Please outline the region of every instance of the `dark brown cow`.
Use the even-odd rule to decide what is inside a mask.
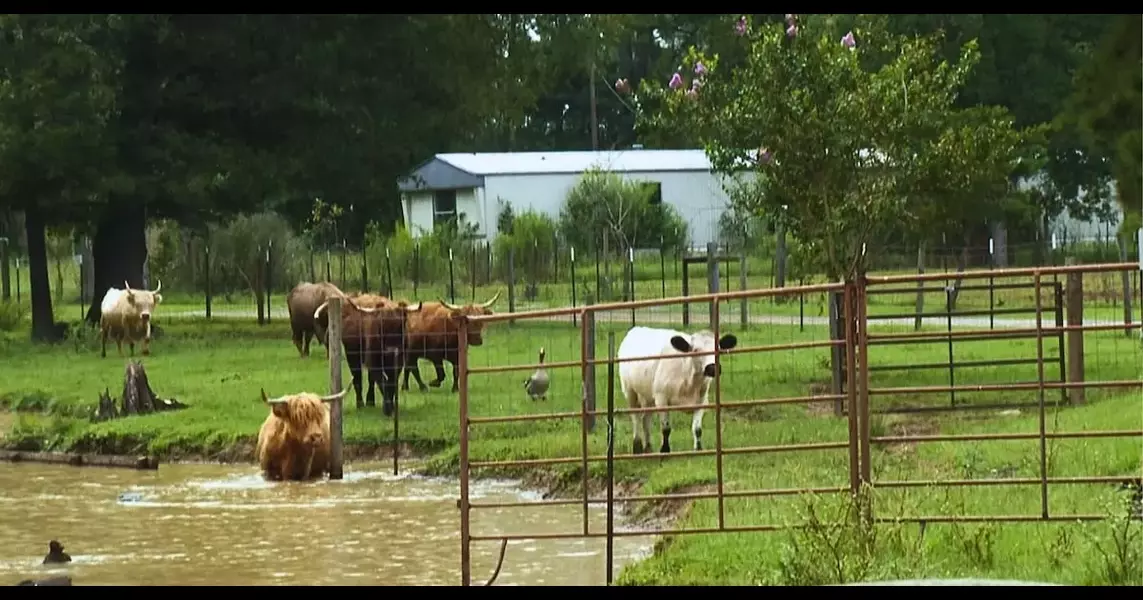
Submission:
[[[325,323],[319,324],[314,317],[315,309],[332,297],[346,298],[346,294],[331,282],[312,283],[308,282],[300,282],[288,294],[286,298],[290,319],[293,343],[297,348],[301,357],[308,357],[311,339],[315,338],[324,347],[326,343]],[[328,347],[326,353],[328,358]]]
[[[493,314],[490,308],[500,296],[498,291],[491,299],[482,304],[454,305],[444,301],[424,303],[421,311],[409,318],[406,337],[404,378],[401,389],[408,391],[410,373],[414,376],[421,391],[428,390],[419,373],[417,360],[423,358],[431,361],[434,365],[436,378],[427,385],[438,388],[446,376],[442,362],[447,361],[453,364],[453,379],[452,392],[458,392],[458,386],[456,369],[459,357],[458,339],[460,320],[469,317]],[[471,346],[482,346],[483,323],[472,323],[468,329],[467,344]]]
[[[342,341],[351,373],[357,407],[375,406],[374,385],[382,390],[383,398],[383,413],[391,416],[396,401],[397,389],[396,379],[403,361],[403,341],[405,333],[407,316],[417,314],[421,309],[421,303],[411,307],[405,301],[395,302],[385,297],[371,294],[357,294],[346,297],[342,312]],[[321,304],[314,312],[314,319],[320,326],[328,323],[328,317],[325,313],[328,301]],[[368,389],[363,403],[361,373],[363,367],[368,373]],[[386,370],[389,374],[387,383]]]

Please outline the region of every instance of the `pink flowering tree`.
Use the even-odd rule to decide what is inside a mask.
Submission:
[[[691,48],[679,69],[662,82],[644,80],[637,94],[636,106],[654,106],[656,111],[641,110],[638,125],[644,131],[685,132],[702,144],[717,171],[728,174],[747,170],[757,175],[747,190],[730,194],[739,208],[784,224],[832,281],[863,272],[879,241],[980,218],[1004,195],[1026,139],[1004,110],[989,107],[959,110],[952,107],[958,91],[980,57],[974,41],[965,45],[958,63],[949,64],[938,58],[936,38],[898,38],[886,34],[874,17],[839,38],[820,34],[814,20],[786,14],[785,22],[759,25],[735,16],[726,25],[748,48],[745,62],[733,69],[720,70],[718,56],[707,56]]]

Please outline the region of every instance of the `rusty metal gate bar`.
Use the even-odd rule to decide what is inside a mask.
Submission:
[[[691,407],[657,407],[615,410],[612,402],[604,412],[588,408],[586,398],[577,412],[474,418],[469,416],[468,377],[472,374],[536,369],[538,365],[469,368],[467,352],[468,320],[461,323],[459,338],[460,493],[462,585],[471,585],[471,541],[499,540],[504,548],[508,540],[630,537],[653,535],[685,535],[728,532],[740,533],[784,530],[789,526],[770,525],[726,526],[723,508],[726,499],[821,493],[854,493],[862,482],[881,487],[1020,485],[1076,484],[1131,480],[1135,477],[1090,477],[1050,478],[1042,466],[1040,477],[987,480],[901,481],[872,481],[870,445],[905,442],[1039,439],[1043,448],[1046,439],[1113,437],[1143,437],[1143,430],[1068,432],[1047,432],[1043,425],[1038,434],[980,434],[974,435],[870,436],[869,400],[873,394],[949,392],[951,388],[967,391],[1037,389],[1043,406],[1044,389],[1086,387],[1143,388],[1143,380],[1121,381],[1046,383],[1041,375],[1037,382],[1001,385],[870,388],[867,349],[874,337],[867,332],[867,287],[889,283],[945,280],[955,277],[1004,277],[1030,275],[1039,279],[1045,274],[1117,271],[1137,268],[1133,263],[1115,264],[866,278],[854,283],[753,290],[598,305],[576,309],[556,309],[470,318],[483,323],[512,320],[539,319],[589,313],[605,310],[626,310],[642,307],[719,301],[810,293],[843,291],[847,298],[844,311],[849,334],[844,340],[738,348],[728,351],[694,352],[695,356],[734,354],[818,347],[846,346],[849,385],[844,394],[742,401],[722,403],[720,386],[716,386],[715,415],[725,408],[843,400],[849,401],[849,439],[844,442],[827,442],[734,448],[722,448],[719,426],[714,450],[693,450],[666,454],[614,455],[613,446],[605,456],[588,456],[586,441],[586,417],[604,414],[613,424],[614,415],[690,411]],[[613,509],[614,496],[593,499],[587,491],[586,476],[590,463],[605,461],[610,466],[617,460],[659,460],[712,455],[721,463],[722,455],[845,449],[851,453],[850,485],[839,487],[742,490],[726,491],[721,471],[717,492],[649,495],[621,498],[628,503],[661,500],[718,499],[720,507],[719,526],[687,529],[661,529],[591,532],[586,521],[588,504],[606,504]],[[470,425],[482,423],[548,420],[580,418],[582,431],[581,456],[510,461],[470,461]],[[506,466],[532,466],[579,463],[585,475],[584,493],[580,499],[527,502],[470,503],[470,470]],[[504,535],[471,535],[471,508],[539,506],[545,505],[583,505],[585,518],[583,532]],[[1049,515],[1044,500],[1041,515],[1005,515],[983,516],[944,515],[874,518],[872,522],[966,522],[1003,521],[1014,522],[1100,520],[1103,515]],[[1043,327],[1041,304],[1035,331],[1040,349],[1046,332],[1140,329],[1140,325]],[[559,366],[587,368],[603,361],[581,355],[581,361],[569,361]],[[659,355],[606,360],[611,369],[616,363],[657,358]],[[992,332],[993,337],[1004,338],[1004,332]],[[989,330],[967,334],[988,334]],[[921,335],[884,337],[925,337]]]
[[[937,281],[959,276],[971,278],[1025,276],[1033,276],[1037,299],[1037,326],[1031,329],[1011,330],[1006,332],[1034,333],[1037,340],[1038,368],[1037,381],[1003,384],[867,388],[865,396],[899,394],[920,394],[947,393],[951,391],[996,391],[1035,390],[1038,394],[1038,429],[1036,433],[874,436],[867,437],[869,443],[881,445],[903,443],[1037,440],[1039,444],[1039,477],[947,480],[877,481],[872,484],[878,488],[1016,486],[1038,485],[1041,493],[1039,515],[921,515],[873,519],[880,523],[921,522],[1066,522],[1103,520],[1107,516],[1094,514],[1052,515],[1048,506],[1048,489],[1052,485],[1121,483],[1138,481],[1140,475],[1070,477],[1048,477],[1046,441],[1050,439],[1075,439],[1143,437],[1143,429],[1101,431],[1051,432],[1046,431],[1046,390],[1054,389],[1097,388],[1143,388],[1143,380],[1046,382],[1043,373],[1043,339],[1046,334],[1062,335],[1066,331],[1127,331],[1141,329],[1141,324],[1129,323],[1109,325],[1063,325],[1057,312],[1055,327],[1044,327],[1042,320],[1043,311],[1042,298],[1043,276],[1049,274],[1055,277],[1062,274],[1112,272],[1138,269],[1136,263],[1114,263],[1098,265],[1077,265],[1028,269],[1009,269],[992,272],[938,273],[920,275],[869,277],[866,285],[890,284],[911,281]],[[940,336],[984,336],[1000,339],[1009,337],[998,331],[990,336],[984,329],[936,334]],[[916,333],[887,336],[868,336],[873,340],[936,337],[931,334]],[[863,460],[870,456],[866,451]]]
[[[946,319],[946,331],[942,333],[933,332],[923,339],[875,337],[873,343],[877,345],[925,343],[947,343],[949,355],[946,362],[897,364],[869,366],[871,372],[945,369],[949,370],[949,386],[950,406],[915,406],[882,408],[872,411],[877,414],[898,414],[968,410],[989,410],[1003,408],[1038,407],[1038,402],[991,404],[957,404],[954,399],[958,389],[954,377],[958,369],[967,368],[1042,364],[1043,358],[1020,358],[996,360],[956,361],[953,357],[954,340],[969,341],[980,341],[997,339],[994,335],[980,336],[979,331],[969,335],[945,335],[953,332],[951,320],[955,317],[990,316],[989,331],[995,331],[992,319],[994,315],[1041,314],[1045,308],[1039,305],[1028,308],[995,308],[992,304],[989,310],[953,310],[948,302],[950,287],[922,287],[916,288],[893,287],[883,288],[867,288],[867,295],[912,294],[926,292],[944,291],[946,298],[945,312],[897,313],[870,315],[866,312],[866,321],[886,321],[896,319],[915,318],[919,325],[921,318],[942,317]],[[965,291],[1022,290],[1036,290],[1036,282],[1017,282],[985,285],[961,285],[958,290]],[[1054,312],[1057,327],[1063,326],[1062,284],[1057,281],[1049,283],[1054,291]],[[1059,365],[1059,382],[1066,381],[1064,333],[1060,332],[1057,337],[1057,358]],[[1012,333],[1012,328],[1006,328],[1006,339],[1036,338],[1036,329],[1028,329],[1028,334]],[[1066,391],[1061,390],[1061,399],[1066,401]],[[989,276],[990,283],[994,278],[994,274]]]

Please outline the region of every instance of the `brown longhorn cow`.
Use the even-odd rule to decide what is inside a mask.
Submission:
[[[375,405],[374,385],[382,390],[383,398],[383,412],[386,416],[393,414],[397,393],[397,376],[404,362],[403,349],[407,318],[421,310],[422,303],[412,306],[403,301],[395,302],[383,296],[368,294],[356,294],[344,298],[345,302],[342,309],[342,341],[351,373],[357,408]],[[322,327],[329,321],[325,312],[328,305],[328,299],[314,311],[315,322]],[[363,402],[361,374],[362,369],[367,371],[368,389]]]
[[[459,357],[459,324],[464,318],[493,314],[490,308],[501,295],[498,291],[489,301],[480,304],[456,305],[444,301],[424,303],[421,312],[410,316],[406,336],[404,377],[401,389],[408,391],[410,373],[414,376],[421,391],[428,390],[419,373],[417,360],[423,358],[433,362],[436,378],[427,385],[438,388],[445,377],[443,362],[447,360],[453,365],[453,379],[452,392],[458,392],[458,386],[456,369]],[[480,323],[471,323],[468,329],[467,342],[468,346],[480,346],[483,342],[482,336],[484,325]]]

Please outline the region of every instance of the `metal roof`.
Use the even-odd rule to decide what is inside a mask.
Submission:
[[[617,172],[710,171],[711,165],[705,153],[702,149],[682,150],[652,150],[633,149],[613,151],[518,152],[492,153],[459,153],[437,154],[437,158],[473,175],[534,174],[559,174],[580,173],[594,167]]]
[[[654,150],[633,149],[612,151],[514,152],[488,153],[440,153],[418,167],[411,176],[398,181],[401,191],[411,191],[419,189],[450,189],[482,186],[484,176],[497,175],[577,174],[594,167],[616,172],[651,172],[710,171],[711,165],[704,151],[700,149],[682,150]]]

